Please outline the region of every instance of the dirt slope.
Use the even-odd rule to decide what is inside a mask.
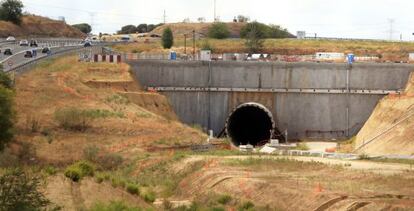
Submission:
[[[151,32],[157,34],[162,35],[163,30],[169,27],[172,29],[174,35],[179,37],[183,37],[185,33],[186,34],[190,35],[194,29],[196,31],[198,35],[205,36],[207,36],[209,27],[213,24],[211,23],[173,23],[164,25],[158,27]],[[230,37],[235,38],[241,37],[240,36],[240,32],[242,28],[247,23],[237,23],[229,22],[231,23],[226,23],[230,32]]]
[[[35,37],[59,37],[80,38],[84,38],[86,35],[77,29],[72,27],[61,21],[53,20],[44,17],[32,15],[27,15],[22,18],[22,22],[20,26],[14,24],[10,22],[0,21],[0,37],[5,37],[9,36],[22,37],[28,36]]]
[[[127,159],[147,149],[145,148],[160,145],[176,145],[198,143],[205,140],[206,136],[199,131],[179,123],[166,98],[156,93],[147,93],[140,90],[138,85],[134,86],[134,82],[129,72],[129,66],[125,64],[78,63],[75,56],[54,60],[49,60],[42,63],[35,69],[17,78],[16,99],[16,105],[18,116],[17,130],[19,135],[16,140],[29,142],[35,146],[37,154],[39,160],[47,163],[64,164],[81,159],[84,148],[91,145],[96,145],[106,151],[119,153]],[[90,123],[91,125],[86,131],[78,132],[65,130],[60,127],[54,117],[57,110],[70,107],[96,112],[102,111],[112,115],[105,117],[100,115]]]
[[[392,177],[382,176],[364,171],[347,170],[339,166],[328,166],[318,162],[303,162],[280,158],[254,158],[247,156],[237,157],[205,157],[208,161],[201,170],[194,173],[182,180],[179,187],[180,193],[176,196],[176,200],[191,199],[201,196],[208,196],[209,193],[226,194],[243,201],[250,200],[258,206],[267,206],[276,210],[358,210],[352,208],[357,205],[365,208],[361,210],[385,210],[402,209],[414,206],[414,201],[412,197],[413,191],[408,186],[413,186],[411,173],[401,174],[399,180]],[[196,162],[200,156],[187,158],[183,163]]]
[[[105,203],[113,201],[125,201],[128,205],[145,208],[149,208],[150,206],[140,198],[130,194],[119,188],[112,187],[111,184],[103,183],[99,184],[91,178],[86,178],[78,183],[73,183],[70,179],[66,178],[62,175],[52,176],[47,179],[47,183],[44,191],[47,198],[53,203],[63,207],[63,210],[84,210],[93,206],[96,202],[101,202]]]
[[[414,75],[412,73],[405,92],[401,96],[395,95],[387,96],[379,103],[368,121],[356,137],[356,147],[360,146],[368,142],[378,135],[378,137],[357,152],[372,155],[388,155],[392,154],[407,155],[414,155]]]

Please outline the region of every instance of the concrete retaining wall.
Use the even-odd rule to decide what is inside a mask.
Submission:
[[[380,90],[399,90],[405,87],[409,74],[414,69],[414,65],[400,64],[354,64],[351,69],[345,64],[315,63],[274,63],[252,62],[212,62],[154,61],[131,61],[130,63],[138,79],[143,86],[164,87],[209,87],[232,88],[288,88],[311,89],[347,89],[347,69],[349,69],[349,89]],[[311,94],[289,93],[254,93],[216,92],[165,92],[176,112],[183,122],[190,124],[198,124],[204,127],[213,129],[216,134],[222,130],[228,114],[240,103],[253,101],[268,106],[274,115],[280,130],[288,129],[291,138],[313,137],[318,138],[338,138],[355,135],[363,125],[369,117],[377,103],[384,96],[378,95],[340,94]]]

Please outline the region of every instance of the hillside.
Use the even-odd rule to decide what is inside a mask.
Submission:
[[[86,36],[86,35],[77,29],[61,21],[54,20],[47,18],[39,16],[31,15],[27,15],[22,17],[22,22],[20,26],[14,24],[10,22],[0,21],[0,37],[14,36],[17,37],[24,37],[28,36],[35,37],[59,37],[78,38],[82,38]]]
[[[129,65],[82,63],[78,63],[76,56],[46,61],[33,70],[17,79],[16,109],[18,114],[17,130],[19,135],[16,140],[24,140],[33,145],[36,150],[37,161],[55,164],[65,164],[81,159],[84,148],[93,145],[99,146],[103,151],[119,153],[127,159],[139,152],[144,152],[148,147],[157,146],[166,146],[195,143],[205,140],[206,136],[199,131],[179,123],[166,98],[160,94],[143,92],[129,74]],[[93,115],[94,119],[89,122],[90,126],[85,130],[76,131],[64,129],[55,118],[59,109],[76,108]]]
[[[371,155],[391,155],[395,154],[406,155],[414,155],[414,78],[414,74],[412,74],[405,91],[401,96],[395,96],[393,95],[385,97],[378,105],[368,121],[356,137],[356,147],[360,146],[376,137],[373,141],[357,152]]]
[[[185,33],[189,35],[188,36],[192,35],[193,30],[195,30],[198,36],[204,37],[207,36],[209,27],[213,24],[211,23],[170,23],[172,24],[168,24],[160,26],[153,30],[151,33],[153,33],[161,35],[164,29],[168,28],[169,26],[172,30],[174,35],[178,37],[183,37]],[[230,32],[230,37],[233,38],[239,38],[241,29],[247,24],[245,23],[239,23],[229,22],[231,23],[226,23]]]

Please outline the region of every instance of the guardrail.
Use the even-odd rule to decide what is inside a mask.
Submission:
[[[401,94],[402,90],[378,90],[356,89],[349,89],[351,90],[343,89],[312,89],[278,88],[234,88],[212,87],[214,88],[208,87],[148,87],[149,90],[153,90],[161,92],[251,92],[258,93],[256,92],[263,93],[293,93],[316,94],[355,94],[378,95],[386,95],[393,94],[397,95]]]
[[[37,64],[39,62],[44,59],[51,58],[55,58],[55,57],[70,53],[74,53],[78,50],[80,50],[84,48],[80,46],[78,47],[79,46],[71,48],[57,51],[50,55],[38,57],[32,60],[19,64],[8,70],[7,71],[7,72],[11,72],[13,71],[18,74],[21,73]]]
[[[86,49],[83,45],[78,45],[76,46],[68,46],[58,50],[52,51],[52,54],[50,55],[41,56],[23,63],[17,64],[16,66],[4,71],[9,72],[13,71],[16,73],[21,73],[35,65],[40,61],[47,58],[53,58],[67,54],[83,51]],[[97,50],[96,48],[99,48],[99,50],[102,50],[102,47],[106,45],[111,45],[116,43],[114,42],[106,42],[104,43],[97,43],[96,45],[92,46],[92,49]],[[17,55],[18,54],[14,55],[17,56]]]

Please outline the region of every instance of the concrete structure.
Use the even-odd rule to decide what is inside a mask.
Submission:
[[[297,31],[297,39],[305,39],[306,37],[306,31]]]
[[[318,61],[344,61],[345,59],[345,55],[344,53],[328,52],[317,52],[315,55],[315,59]]]
[[[238,106],[244,103],[251,102],[260,103],[271,111],[277,128],[281,131],[288,130],[290,139],[303,138],[341,138],[355,135],[360,129],[371,114],[378,101],[388,93],[396,94],[405,87],[409,74],[414,69],[414,65],[404,64],[355,64],[351,67],[346,64],[316,63],[287,63],[219,61],[220,62],[147,61],[129,61],[141,85],[148,87],[154,87],[168,97],[176,112],[183,122],[190,124],[198,124],[207,129],[213,129],[216,135],[223,130],[228,115]]]
[[[200,60],[203,61],[211,61],[211,51],[209,50],[201,50],[200,53]]]

